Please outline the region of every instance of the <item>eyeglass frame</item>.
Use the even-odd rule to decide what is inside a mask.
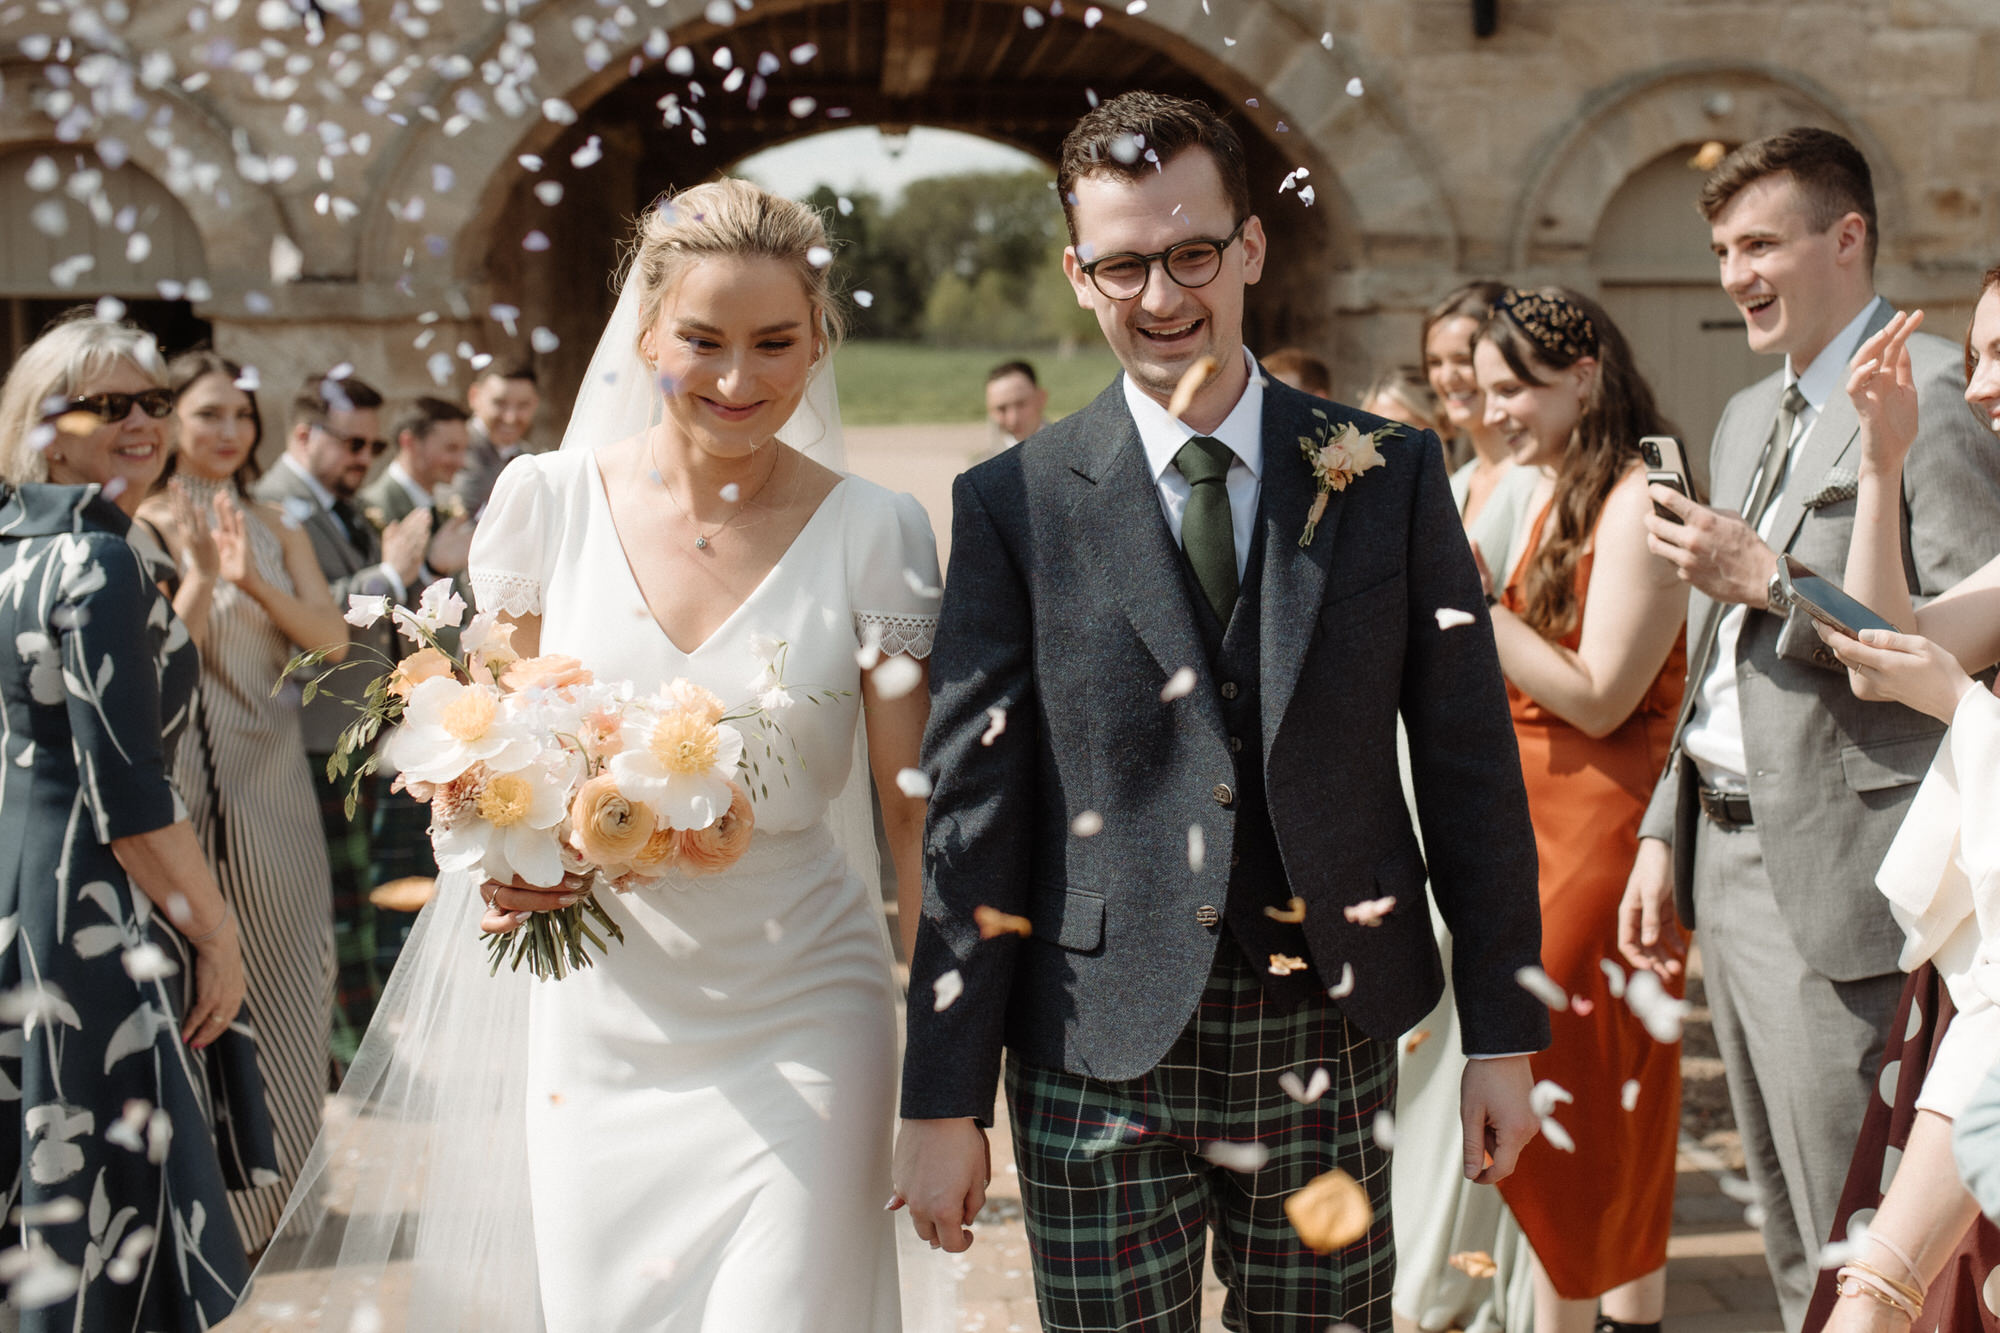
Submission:
[[[1079,264],[1078,269],[1091,283],[1093,288],[1110,300],[1118,301],[1135,299],[1144,293],[1155,261],[1159,262],[1162,272],[1177,285],[1186,290],[1197,290],[1210,284],[1220,275],[1222,258],[1229,247],[1239,239],[1250,218],[1246,214],[1225,238],[1193,237],[1154,253],[1116,252]],[[1216,247],[1216,272],[1198,283],[1186,283],[1174,276],[1169,260],[1172,254],[1187,247],[1207,244]],[[1097,271],[1100,266],[1114,260],[1137,260],[1143,265],[1144,275],[1138,288],[1127,295],[1119,296],[1105,290],[1099,281]]]
[[[161,385],[136,393],[112,391],[70,398],[52,410],[44,410],[43,422],[48,422],[76,412],[83,412],[93,416],[106,426],[123,423],[136,405],[152,420],[163,420],[173,412],[176,400],[174,391]],[[157,413],[146,402],[147,398],[162,405]],[[112,414],[122,400],[123,408]]]
[[[342,445],[350,455],[357,455],[366,450],[371,459],[381,457],[390,448],[390,441],[381,437],[351,436],[340,435],[325,422],[309,422],[309,429],[323,433]]]

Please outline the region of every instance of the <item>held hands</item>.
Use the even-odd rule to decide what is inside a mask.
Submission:
[[[242,1008],[247,988],[238,934],[233,913],[227,913],[219,931],[199,944],[190,943],[195,955],[195,997],[183,1024],[182,1038],[191,1048],[204,1049],[221,1036]]]
[[[1679,925],[1673,900],[1672,849],[1657,838],[1640,838],[1638,850],[1618,912],[1618,946],[1626,962],[1635,969],[1650,970],[1663,981],[1673,982],[1685,970],[1686,936]]]
[[[1897,476],[1917,436],[1919,403],[1908,346],[1908,337],[1924,323],[1924,313],[1920,311],[1894,314],[1888,324],[1861,345],[1851,363],[1846,389],[1860,421],[1861,469],[1879,476]]]
[[[1863,630],[1858,640],[1815,622],[1816,631],[1839,660],[1848,667],[1850,686],[1857,698],[1872,702],[1898,702],[1949,724],[1965,694],[1978,687],[1976,682],[1950,653],[1924,637],[1871,629]]]
[[[968,1226],[983,1207],[991,1177],[991,1150],[986,1134],[972,1118],[903,1121],[894,1150],[893,1193],[888,1206],[892,1211],[907,1205],[917,1236],[933,1246],[956,1254],[968,1249],[974,1238]]]
[[[432,517],[428,509],[416,509],[388,526],[382,533],[382,559],[401,579],[406,587],[414,583],[419,576],[431,534]]]
[[[1680,579],[1716,601],[1761,607],[1767,603],[1769,581],[1777,567],[1777,556],[1748,523],[1737,514],[1701,505],[1658,483],[1648,486],[1649,497],[1681,517],[1678,524],[1649,513],[1645,518],[1649,551],[1673,565]]]
[[[568,907],[579,901],[588,886],[588,879],[581,875],[566,872],[561,883],[553,888],[544,888],[526,884],[517,877],[508,883],[488,879],[480,885],[479,891],[488,908],[479,925],[484,934],[508,934],[527,921],[531,913],[553,911]]]
[[[1539,1128],[1529,1100],[1534,1080],[1527,1055],[1487,1059],[1468,1059],[1461,1083],[1461,1115],[1463,1130],[1463,1165],[1465,1177],[1476,1184],[1496,1184],[1513,1173],[1520,1151],[1534,1138]]]

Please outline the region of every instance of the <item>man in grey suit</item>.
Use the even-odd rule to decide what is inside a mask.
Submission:
[[[539,408],[539,396],[535,370],[524,362],[507,366],[493,365],[475,381],[467,396],[474,417],[470,426],[470,441],[464,463],[450,485],[468,514],[476,519],[486,505],[499,474],[512,459],[527,450],[527,440]]]
[[[294,398],[286,451],[253,487],[254,495],[306,530],[338,606],[345,608],[351,595],[381,595],[405,603],[413,594],[430,534],[430,511],[414,510],[378,534],[353,503],[372,461],[386,449],[379,420],[381,393],[359,379],[312,376]],[[346,782],[327,779],[326,766],[342,731],[357,718],[351,705],[365,670],[334,673],[302,709],[302,730],[318,794],[332,872],[334,922],[340,966],[334,1052],[343,1062],[351,1057],[373,1006],[371,916],[366,900],[368,864],[367,813],[350,820],[344,810]],[[372,630],[350,630],[350,640],[393,654],[393,630],[384,625]]]
[[[1209,107],[1177,98],[1130,92],[1094,108],[1065,140],[1059,184],[1072,241],[1063,263],[1080,305],[1092,310],[1125,371],[1092,404],[959,477],[922,763],[933,779],[894,1180],[921,1238],[960,1251],[982,1200],[1002,1057],[1043,1325],[1050,1330],[1197,1329],[1205,1237],[1211,1230],[1231,1328],[1318,1333],[1335,1320],[1386,1333],[1393,1266],[1380,1113],[1393,1104],[1395,1044],[1441,994],[1443,970],[1430,928],[1424,859],[1398,781],[1397,718],[1405,720],[1431,886],[1458,944],[1452,966],[1470,1064],[1462,1083],[1465,1175],[1488,1183],[1506,1176],[1533,1131],[1528,1055],[1548,1042],[1548,1012],[1515,979],[1541,952],[1535,845],[1498,660],[1470,552],[1458,532],[1437,438],[1296,391],[1262,373],[1242,343],[1244,289],[1264,272],[1266,237],[1251,207],[1241,140]],[[1338,1168],[1372,1197],[1373,1223],[1306,1241],[1285,1214],[1285,1199]],[[1300,445],[1346,435],[1382,433],[1379,465],[1332,480]],[[1009,916],[1031,921],[1031,933],[993,932]]]
[[[1844,571],[1858,488],[1857,419],[1845,392],[1848,359],[1894,312],[1873,290],[1877,216],[1868,164],[1851,142],[1824,130],[1800,127],[1741,147],[1716,167],[1700,193],[1725,287],[1743,312],[1752,350],[1785,355],[1783,368],[1729,400],[1712,444],[1715,509],[1653,486],[1675,519],[1649,517],[1650,545],[1690,582],[1688,688],[1671,758],[1652,799],[1621,913],[1620,944],[1629,961],[1671,976],[1682,967],[1678,921],[1702,931],[1705,984],[1749,1173],[1761,1200],[1766,1254],[1788,1331],[1800,1329],[1901,986],[1899,930],[1872,879],[1939,742],[1940,724],[1900,705],[1860,702],[1804,614],[1784,604],[1775,581],[1781,552],[1838,582]],[[1905,570],[1913,596],[1932,597],[1973,572],[1993,553],[2000,530],[2000,452],[1965,407],[1961,349],[1922,333],[1910,341],[1926,432],[1904,471]]]

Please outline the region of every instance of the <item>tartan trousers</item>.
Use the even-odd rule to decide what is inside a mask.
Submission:
[[[1375,1142],[1375,1117],[1395,1104],[1395,1047],[1353,1030],[1335,1006],[1322,999],[1289,1012],[1271,1003],[1242,951],[1224,941],[1194,1018],[1157,1066],[1139,1078],[1117,1082],[1027,1065],[1009,1055],[1006,1084],[1040,1314],[1048,1333],[1197,1333],[1201,1319],[1202,1253],[1207,1233],[1213,1230],[1213,1263],[1226,1290],[1224,1326],[1247,1333],[1322,1333],[1342,1322],[1369,1333],[1388,1331],[1395,1264],[1389,1217],[1388,1154]],[[1374,1221],[1365,1237],[1332,1255],[1317,1255],[1302,1244],[1283,1211],[1285,1198],[1336,1166],[1364,1185],[1374,1207]],[[1244,1173],[1210,1162],[1202,1151],[1215,1142],[1263,1143],[1270,1155],[1261,1169]],[[1328,1093],[1307,1106],[1295,1102],[1277,1083],[1287,1069],[1309,1083],[1318,1067],[1332,1079]]]
[[[356,1053],[380,993],[380,979],[374,966],[376,910],[367,898],[370,855],[369,832],[373,811],[374,782],[363,779],[362,799],[351,821],[343,808],[351,778],[329,780],[326,775],[327,754],[311,754],[308,758],[319,800],[322,827],[329,855],[332,911],[338,969],[331,1050],[339,1069],[344,1071]]]

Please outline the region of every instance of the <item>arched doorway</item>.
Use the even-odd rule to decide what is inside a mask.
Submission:
[[[1708,244],[1708,230],[1693,208],[1704,173],[1689,164],[1701,145],[1692,143],[1669,150],[1630,175],[1605,205],[1592,241],[1590,259],[1604,305],[1627,336],[1664,412],[1677,424],[1699,482],[1706,488],[1709,445],[1723,406],[1732,394],[1775,369],[1777,361],[1750,353],[1739,311],[1719,286],[1717,264]]]
[[[117,297],[132,318],[157,335],[168,354],[209,339],[210,324],[194,315],[193,299],[205,299],[206,263],[198,230],[183,205],[162,183],[129,162],[107,165],[89,148],[54,144],[19,148],[0,156],[0,365],[8,364],[58,313],[102,295]]]

